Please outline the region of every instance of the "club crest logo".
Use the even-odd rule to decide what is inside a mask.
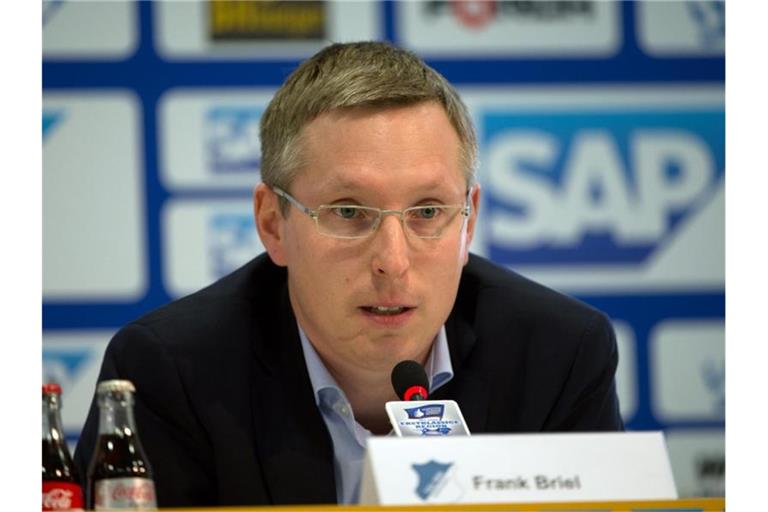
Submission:
[[[417,484],[415,490],[415,494],[423,501],[428,502],[432,501],[437,502],[455,502],[459,500],[463,494],[463,490],[454,479],[452,475],[452,469],[455,463],[443,463],[431,460],[423,464],[412,464],[411,467],[415,471],[417,478]]]

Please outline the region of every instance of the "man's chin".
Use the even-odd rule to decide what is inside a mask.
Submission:
[[[381,370],[390,371],[398,363],[404,360],[414,360],[424,365],[430,352],[431,342],[426,346],[415,346],[409,340],[414,339],[411,337],[405,338],[401,336],[393,336],[390,337],[384,336],[375,342],[375,347],[371,350],[376,354],[371,354],[369,361],[375,362],[376,367]]]

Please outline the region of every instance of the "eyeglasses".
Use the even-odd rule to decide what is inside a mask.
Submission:
[[[273,187],[274,192],[314,220],[320,233],[332,237],[346,239],[355,239],[364,238],[375,232],[379,226],[384,215],[395,215],[401,220],[406,232],[423,239],[439,239],[458,215],[468,218],[471,211],[468,190],[465,205],[427,205],[410,207],[403,210],[384,210],[372,207],[342,204],[321,205],[314,210],[306,207],[288,193],[277,187]]]

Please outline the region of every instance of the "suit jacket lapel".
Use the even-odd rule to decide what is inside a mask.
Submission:
[[[257,325],[261,331],[256,334],[255,374],[253,394],[254,434],[256,449],[263,471],[264,480],[274,504],[333,503],[337,501],[334,474],[332,441],[316,404],[303,356],[296,321],[288,299],[287,286],[283,285],[281,297],[270,306],[259,308]]]
[[[461,304],[458,300],[446,323],[446,332],[454,376],[452,380],[433,394],[430,398],[435,399],[451,399],[457,402],[468,425],[470,432],[484,432],[486,428],[490,396],[490,383],[487,377],[487,372],[480,369],[473,368],[471,353],[477,341],[475,333],[462,311]]]

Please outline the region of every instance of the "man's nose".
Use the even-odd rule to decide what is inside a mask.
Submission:
[[[384,215],[377,230],[373,235],[373,243],[372,270],[375,275],[384,276],[391,278],[398,278],[404,276],[410,265],[410,249],[408,235],[405,231],[405,226],[398,215]]]

